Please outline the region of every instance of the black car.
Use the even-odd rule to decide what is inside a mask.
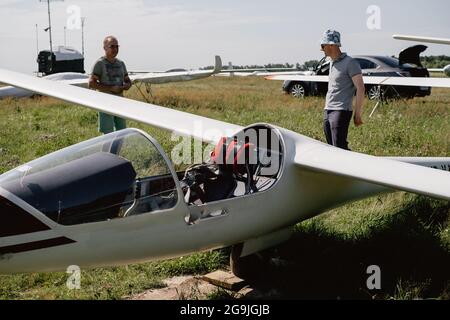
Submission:
[[[408,48],[399,53],[399,58],[385,56],[359,55],[351,56],[359,62],[364,76],[379,76],[402,77],[429,77],[429,71],[421,65],[419,56],[421,52],[425,51],[427,47],[423,45],[417,45]],[[431,87],[405,86],[382,86],[380,93],[380,88],[375,85],[365,85],[366,93],[370,99],[377,99],[381,97],[388,98],[396,98],[401,97],[410,98],[418,96],[419,97],[430,95],[431,91]],[[328,88],[328,82],[290,81],[285,81],[282,87],[283,91],[299,98],[310,95],[326,95]],[[313,75],[329,75],[330,60],[324,57],[319,62],[313,70],[306,74]]]

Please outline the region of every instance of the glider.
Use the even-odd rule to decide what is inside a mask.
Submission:
[[[0,82],[143,123],[178,134],[182,139],[193,138],[212,144],[214,148],[208,159],[190,166],[184,171],[178,173],[158,142],[146,133],[136,129],[126,129],[88,140],[29,162],[0,176],[0,211],[4,217],[0,229],[0,273],[65,270],[68,266],[93,267],[118,265],[170,258],[232,245],[231,263],[233,272],[239,274],[241,258],[273,246],[289,238],[295,224],[337,206],[377,194],[399,190],[450,200],[450,158],[380,157],[339,149],[295,132],[266,123],[257,123],[244,127],[163,107],[0,69]]]
[[[130,78],[133,84],[160,84],[172,82],[186,81],[195,80],[208,77],[219,72],[222,68],[222,64],[220,56],[215,56],[215,65],[213,70],[202,70],[182,71],[166,72],[162,73],[150,72],[139,74],[130,75]],[[88,88],[89,75],[85,74],[70,72],[63,72],[45,76],[42,78],[81,87]],[[13,87],[15,86],[7,86],[5,87],[0,87],[0,99],[8,97],[14,97],[18,98],[31,96],[36,93],[29,90]]]
[[[264,68],[265,67],[259,68],[246,68],[234,69],[230,62],[229,67],[220,71],[216,76],[223,76],[227,77],[234,76],[240,77],[257,76],[264,76],[280,74],[305,74],[305,72],[301,71],[296,68],[290,68],[286,67],[274,68],[270,67]]]
[[[214,74],[219,73],[222,67],[222,64],[220,56],[215,56],[215,65],[213,70],[204,70],[182,71],[177,71],[161,73],[155,73],[151,72],[147,73],[132,75],[131,74],[130,78],[133,83],[139,82],[142,83],[159,84],[171,82],[186,81],[195,80],[208,77]]]
[[[264,76],[279,75],[305,75],[311,73],[308,71],[302,71],[299,70],[295,71],[262,71],[244,72],[240,72],[236,73],[232,72],[221,72],[216,75],[219,76],[226,76],[224,77],[231,76],[243,77],[254,76],[261,76],[266,77]]]
[[[363,76],[364,84],[381,85],[411,86],[420,86],[433,87],[450,88],[450,79],[444,78],[416,77],[395,77],[373,76]],[[265,77],[265,79],[270,80],[278,80],[305,81],[324,82],[328,82],[328,76],[307,75],[274,75]]]

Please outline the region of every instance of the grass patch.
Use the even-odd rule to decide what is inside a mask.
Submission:
[[[281,297],[295,299],[449,299],[450,287],[448,271],[450,267],[449,243],[442,240],[442,232],[448,232],[450,205],[447,201],[440,201],[404,193],[396,193],[379,198],[364,200],[329,212],[298,224],[293,238],[275,249],[269,250],[265,254],[283,260],[287,266],[279,267],[270,266],[260,272],[264,279],[255,284],[262,291],[276,290]],[[381,274],[381,289],[372,290],[367,289],[367,280],[372,273],[367,270],[372,265],[379,266]]]
[[[229,260],[222,249],[210,252],[198,253],[185,257],[158,262],[154,262],[117,267],[101,268],[86,270],[81,270],[80,289],[68,289],[66,284],[70,275],[63,272],[8,275],[0,275],[0,299],[119,299],[123,299],[146,290],[164,287],[162,280],[168,277],[190,274],[203,274],[222,267]]]

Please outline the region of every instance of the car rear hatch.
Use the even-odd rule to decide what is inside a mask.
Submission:
[[[427,49],[427,46],[423,45],[414,45],[416,46],[409,47],[400,52],[399,57],[399,64],[402,65],[407,63],[409,64],[413,64],[419,67],[423,67],[420,61],[420,56],[419,58],[420,53],[421,53]]]
[[[407,48],[400,52],[399,57],[399,65],[402,70],[408,71],[411,77],[429,77],[429,72],[426,67],[425,69],[420,61],[420,53],[424,52],[428,47],[424,45],[416,45]],[[416,89],[416,96],[425,96],[431,94],[431,87],[421,86]]]
[[[399,53],[399,65],[401,69],[405,69],[409,71],[412,77],[428,77],[429,73],[427,69],[423,67],[420,61],[420,53],[424,52],[428,47],[424,45],[415,45],[405,49]]]

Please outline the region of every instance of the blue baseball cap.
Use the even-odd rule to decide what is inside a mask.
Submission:
[[[330,30],[325,31],[321,40],[321,45],[327,45],[325,44],[332,45],[336,45],[339,47],[341,46],[340,37],[341,39],[340,34],[338,31],[328,29]]]

